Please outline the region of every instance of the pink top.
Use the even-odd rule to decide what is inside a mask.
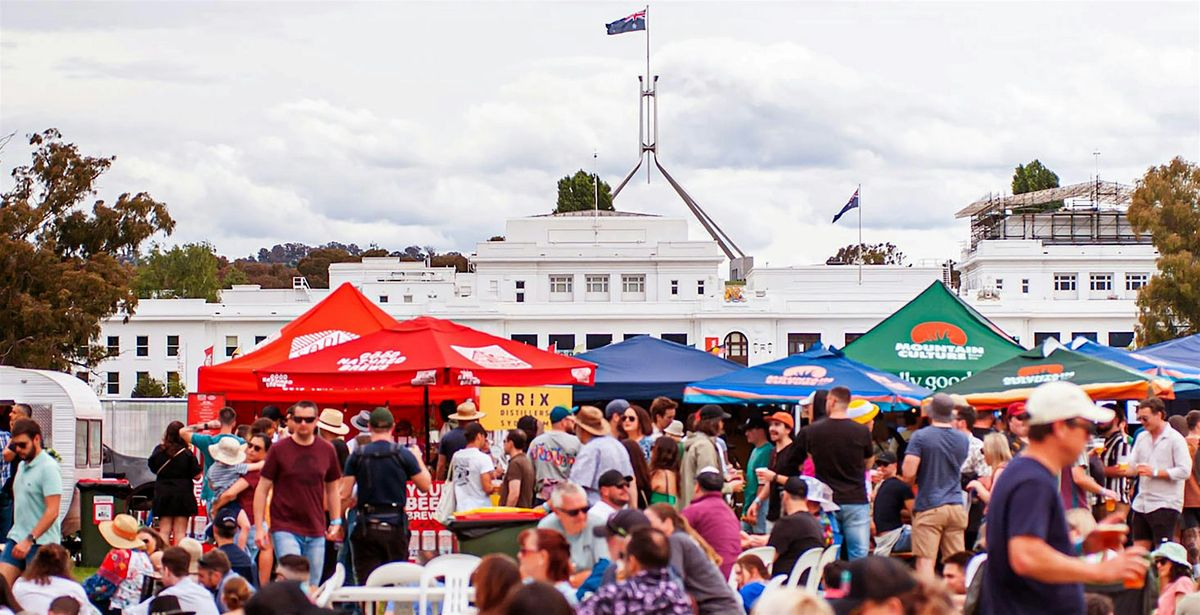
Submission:
[[[1172,614],[1176,612],[1176,604],[1180,596],[1190,594],[1196,591],[1195,586],[1195,582],[1189,578],[1184,576],[1177,579],[1162,589],[1158,599],[1156,613],[1163,614]]]

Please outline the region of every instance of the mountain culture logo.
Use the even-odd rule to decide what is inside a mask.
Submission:
[[[984,347],[968,345],[969,339],[967,333],[957,325],[940,321],[926,321],[915,325],[909,332],[909,341],[896,342],[894,349],[898,358],[958,361],[973,361],[982,358],[985,353]]]
[[[824,367],[813,365],[803,365],[786,368],[781,375],[769,375],[763,380],[767,384],[789,385],[796,386],[824,386],[834,382],[834,378],[827,376],[827,371]]]

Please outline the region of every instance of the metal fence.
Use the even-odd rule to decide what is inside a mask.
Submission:
[[[170,422],[176,420],[186,423],[187,411],[187,404],[185,399],[117,399],[101,401],[104,412],[103,440],[111,449],[123,454],[144,457],[148,457],[155,445],[161,441],[164,430]]]

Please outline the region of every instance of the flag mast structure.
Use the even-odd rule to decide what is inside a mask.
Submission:
[[[638,75],[639,87],[639,124],[638,161],[611,194],[614,201],[646,161],[647,181],[649,185],[652,165],[658,170],[730,261],[730,280],[744,280],[747,274],[753,267],[753,257],[745,254],[735,243],[667,171],[658,160],[658,127],[657,86],[658,76],[651,73],[650,51],[649,5],[642,11],[606,25],[610,35],[645,29],[646,36],[646,75]],[[638,24],[638,17],[642,23]]]
[[[864,257],[863,253],[864,249],[862,238],[862,229],[861,184],[858,184],[856,191],[858,198],[857,216],[858,226],[858,283],[861,287],[862,281],[862,269]]]

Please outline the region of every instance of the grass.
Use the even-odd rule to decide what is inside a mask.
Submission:
[[[92,575],[97,571],[97,567],[89,567],[75,566],[72,571],[74,578],[81,583],[87,578]]]

